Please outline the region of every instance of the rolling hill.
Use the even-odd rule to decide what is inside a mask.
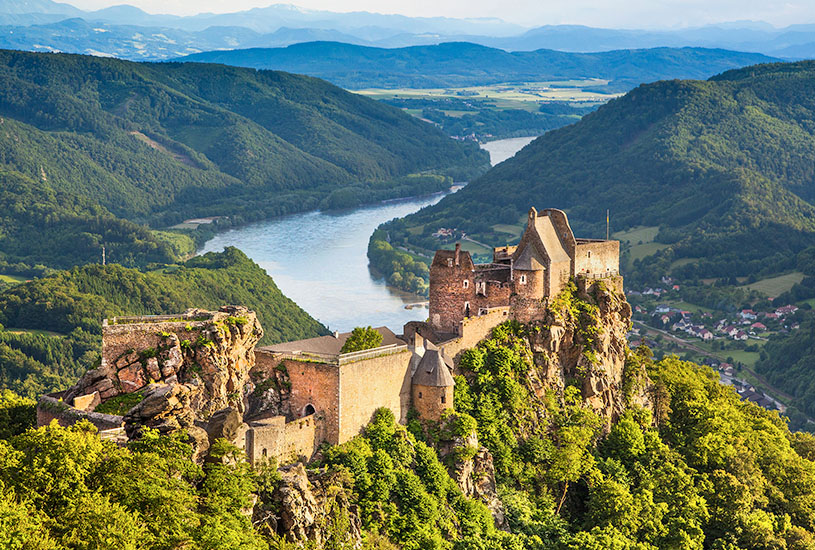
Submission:
[[[115,217],[156,226],[170,225],[193,216],[230,216],[237,222],[315,208],[340,190],[372,201],[411,193],[404,182],[424,182],[423,178],[403,179],[411,173],[430,173],[465,178],[488,167],[488,155],[473,145],[450,140],[441,131],[390,106],[352,94],[323,81],[287,73],[198,64],[144,64],[86,56],[0,51],[0,169],[19,186],[23,180],[38,186],[37,194],[61,194],[61,200],[41,200],[44,216],[51,208],[53,219]],[[59,252],[68,261],[50,262],[48,254],[22,254],[18,245],[36,236],[27,234],[0,239],[0,250],[14,260],[60,266],[88,261],[84,251],[67,249]],[[121,263],[131,252],[137,256],[132,265],[165,260],[166,250],[142,254],[123,246],[122,253],[108,258]],[[12,210],[9,215],[28,227],[31,215]],[[0,204],[7,213],[16,197],[6,192]],[[127,238],[135,248],[150,236]],[[415,193],[439,190],[425,186],[416,188]],[[161,243],[153,242],[147,248],[161,249]],[[444,178],[436,178],[434,186],[444,185]]]
[[[614,81],[616,89],[627,90],[641,83],[668,78],[705,78],[726,70],[774,60],[763,55],[701,48],[657,48],[645,50],[625,50],[594,53],[576,53],[547,50],[511,52],[464,42],[451,42],[437,45],[387,49],[332,42],[313,42],[292,45],[284,48],[256,48],[252,49],[202,52],[181,58],[180,60],[289,71],[323,78],[346,88],[437,88],[486,85],[499,83],[596,78]]]
[[[663,244],[655,255],[635,262],[631,277],[652,281],[669,272],[680,278],[729,277],[772,273],[795,267],[796,253],[815,243],[815,62],[761,65],[728,72],[706,81],[664,81],[642,86],[610,102],[573,125],[547,133],[461,191],[420,212],[386,226],[392,242],[408,244],[419,250],[433,250],[442,244],[432,234],[443,226],[466,232],[474,240],[495,245],[513,241],[512,226],[517,226],[529,206],[565,208],[579,236],[600,237],[605,233],[605,209],[611,210],[612,232],[640,226],[659,227],[655,242]]]

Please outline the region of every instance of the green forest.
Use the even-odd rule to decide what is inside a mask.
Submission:
[[[32,267],[39,265],[62,268],[100,260],[103,244],[111,261],[136,267],[185,257],[194,247],[189,236],[151,232],[146,228],[169,227],[191,217],[224,216],[230,225],[320,207],[340,206],[435,191],[450,178],[462,181],[487,169],[489,156],[475,144],[452,141],[440,130],[390,106],[347,92],[319,79],[285,73],[211,65],[174,63],[138,63],[88,56],[0,51],[0,218],[0,261]]]
[[[102,319],[118,315],[177,314],[189,308],[216,309],[222,305],[237,304],[244,305],[255,311],[265,332],[262,345],[328,334],[328,330],[283,294],[266,272],[237,249],[231,247],[220,253],[211,252],[182,263],[145,272],[117,265],[85,265],[11,287],[0,294],[0,339],[0,388],[9,388],[24,396],[34,398],[44,393],[69,387],[99,358]]]
[[[628,352],[624,392],[651,381],[652,409],[629,406],[607,431],[572,383],[562,392],[536,397],[528,375],[534,366],[525,326],[506,322],[495,329],[492,336],[464,354],[455,392],[456,413],[445,415],[439,423],[411,420],[406,428],[397,424],[390,410],[380,409],[362,434],[344,444],[327,448],[308,466],[327,498],[323,541],[309,548],[352,549],[352,515],[358,519],[364,549],[503,550],[653,549],[804,550],[815,547],[815,436],[790,432],[780,416],[743,401],[707,368],[673,358],[653,361],[646,347]],[[33,420],[33,403],[6,390],[0,396],[0,417],[7,420],[0,435],[0,539],[11,542],[11,548],[64,549],[294,549],[280,536],[274,516],[279,505],[281,478],[272,463],[250,467],[225,440],[217,440],[203,466],[191,461],[192,450],[180,436],[161,436],[151,430],[125,448],[100,440],[91,424],[26,429]],[[450,474],[456,462],[470,460],[478,449],[460,443],[475,434],[494,457],[496,480],[506,526],[498,530],[486,505],[465,495]],[[458,441],[452,453],[441,450],[443,442]]]
[[[815,241],[815,197],[811,183],[815,174],[815,62],[807,62],[761,65],[728,72],[707,81],[666,81],[643,85],[585,116],[576,124],[548,132],[507,162],[498,165],[459,192],[422,211],[382,226],[391,235],[390,244],[429,255],[443,243],[431,235],[441,228],[456,229],[481,242],[501,246],[513,238],[500,229],[502,225],[517,225],[530,206],[566,209],[578,237],[600,237],[605,234],[606,209],[610,210],[612,232],[643,226],[659,226],[656,242],[662,244],[661,250],[624,273],[630,283],[655,282],[669,271],[680,279],[739,277],[783,271],[794,267],[796,255]]]

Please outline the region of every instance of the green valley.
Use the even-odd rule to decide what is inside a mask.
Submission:
[[[318,79],[277,72],[198,64],[144,64],[86,56],[0,51],[0,165],[5,180],[19,191],[1,196],[4,214],[14,227],[0,238],[0,258],[8,263],[62,267],[100,260],[102,244],[108,248],[108,261],[143,266],[151,262],[168,262],[189,253],[193,247],[189,239],[156,234],[130,222],[156,227],[171,226],[191,217],[228,216],[222,222],[237,223],[338,203],[345,205],[438,190],[448,178],[465,179],[486,169],[488,156],[475,145],[450,140],[441,131],[387,105],[345,91]],[[52,242],[38,243],[30,228],[43,222],[56,237]],[[329,199],[338,190],[349,196]],[[20,208],[21,192],[30,195]]]

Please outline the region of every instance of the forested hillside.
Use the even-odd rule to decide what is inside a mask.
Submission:
[[[320,80],[284,73],[198,64],[144,64],[87,56],[0,51],[0,165],[4,179],[26,194],[43,198],[25,201],[22,211],[15,193],[0,195],[0,208],[14,226],[14,234],[0,238],[0,251],[14,261],[39,262],[60,266],[87,262],[101,253],[101,245],[111,239],[111,261],[143,265],[150,261],[164,261],[174,253],[161,238],[128,224],[114,220],[113,216],[156,226],[168,226],[194,216],[228,216],[238,222],[317,207],[334,191],[351,189],[359,196],[374,200],[405,194],[407,189],[391,190],[391,182],[418,172],[466,178],[488,167],[487,154],[474,145],[453,141],[437,129],[387,105],[355,95]],[[53,243],[24,249],[17,245],[35,240],[28,228],[42,218],[82,234],[75,245],[60,229],[62,248],[48,261]]]
[[[595,78],[611,80],[616,90],[627,90],[641,83],[668,78],[704,78],[725,70],[773,60],[760,54],[701,48],[661,48],[580,53],[546,50],[511,52],[465,42],[451,42],[435,45],[385,49],[334,42],[308,42],[281,48],[257,48],[228,51],[210,51],[184,56],[181,60],[290,71],[319,77],[350,89],[373,88],[438,88],[486,85],[500,83]]]
[[[504,244],[514,238],[507,225],[518,226],[529,206],[565,208],[578,236],[599,237],[605,234],[606,208],[611,212],[611,232],[639,226],[656,226],[661,250],[653,257],[634,262],[633,278],[654,280],[669,272],[688,279],[758,275],[795,268],[795,254],[815,242],[815,124],[815,62],[761,65],[725,73],[708,81],[666,81],[641,86],[584,117],[578,124],[549,132],[463,190],[418,213],[385,226],[393,243],[411,243],[416,249],[435,250],[442,243],[431,235],[441,227],[458,229],[487,244]]]
[[[392,411],[380,408],[362,434],[341,445],[326,448],[319,460],[279,472],[263,462],[252,469],[225,439],[217,440],[202,466],[191,461],[192,449],[180,436],[160,436],[151,429],[125,449],[98,438],[91,424],[23,431],[33,419],[33,404],[4,391],[0,396],[0,417],[9,419],[0,435],[0,534],[14,548],[54,548],[76,550],[107,547],[157,549],[293,549],[291,538],[305,542],[306,531],[286,532],[284,521],[309,528],[308,548],[348,548],[360,543],[367,549],[502,550],[654,550],[658,549],[805,550],[815,546],[815,439],[811,434],[791,433],[781,417],[740,399],[707,368],[670,358],[654,363],[645,347],[630,353],[626,368],[653,383],[654,409],[631,407],[604,432],[601,419],[585,404],[576,385],[568,385],[562,395],[549,391],[539,395],[531,351],[523,327],[505,324],[464,356],[456,386],[455,414],[447,414],[441,422],[396,424]],[[475,455],[495,457],[494,471],[480,472],[501,498],[500,529],[488,508],[474,496],[466,496],[457,482],[457,465],[471,463]]]
[[[227,248],[223,253],[211,253],[155,271],[144,272],[115,265],[88,265],[18,285],[0,293],[0,322],[4,328],[0,330],[0,388],[9,388],[30,397],[69,386],[97,359],[101,339],[101,320],[109,316],[137,314],[175,314],[191,307],[216,309],[222,305],[235,304],[245,305],[256,312],[265,332],[263,343],[281,342],[327,334],[327,329],[281,293],[267,273],[236,248]]]

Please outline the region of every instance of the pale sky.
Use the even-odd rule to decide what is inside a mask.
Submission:
[[[731,21],[765,21],[777,26],[784,26],[797,23],[815,23],[815,0],[518,0],[298,0],[294,2],[278,2],[295,4],[303,8],[338,12],[361,11],[402,14],[412,16],[445,16],[458,18],[479,17],[495,17],[528,27],[550,24],[582,24],[599,27],[636,28],[673,28]],[[188,15],[203,12],[221,13],[238,11],[279,3],[272,0],[148,0],[60,0],[84,9],[91,10],[118,4],[132,4],[150,13],[165,13]]]

